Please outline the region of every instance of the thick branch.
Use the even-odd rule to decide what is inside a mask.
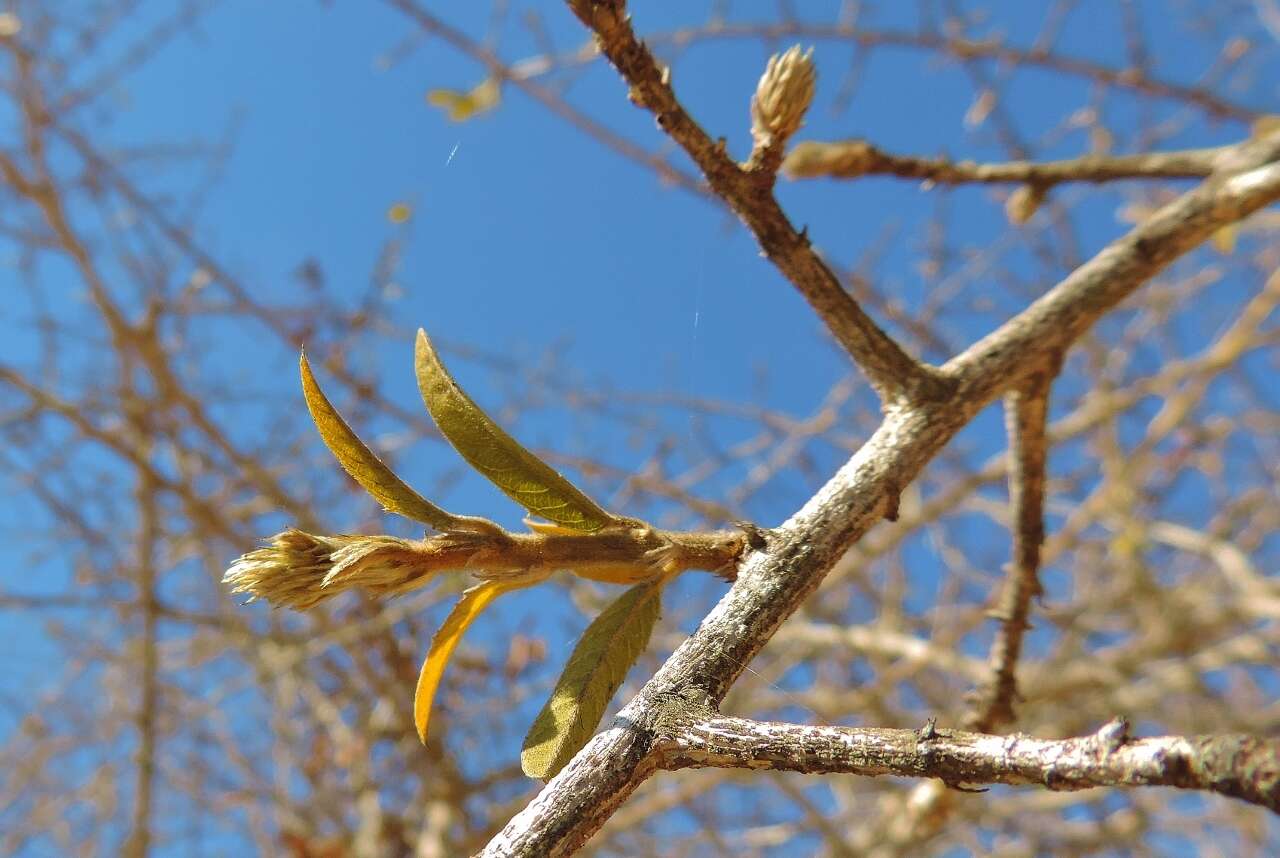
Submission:
[[[1112,721],[1093,735],[1055,741],[1018,735],[996,736],[926,727],[922,730],[809,726],[714,716],[683,725],[672,738],[660,740],[654,748],[661,768],[715,767],[796,771],[806,773],[844,773],[868,776],[889,775],[938,778],[950,785],[1023,784],[1063,791],[1102,787],[1166,786],[1217,793],[1250,802],[1280,813],[1280,740],[1233,736],[1129,738],[1123,720]]]
[[[789,152],[782,165],[782,171],[791,179],[816,177],[855,178],[870,175],[889,175],[943,184],[988,183],[1019,183],[1046,187],[1065,182],[1099,182],[1137,178],[1202,178],[1212,174],[1235,147],[1222,147],[1116,156],[1090,156],[1040,163],[1025,161],[990,163],[896,155],[885,151],[864,140],[849,140],[838,142],[801,142]]]
[[[931,367],[912,358],[863,311],[810,245],[807,235],[793,227],[772,194],[773,171],[744,169],[729,157],[722,142],[713,141],[682,107],[669,84],[669,74],[660,67],[646,47],[636,39],[622,2],[595,2],[575,0],[569,4],[582,21],[596,33],[600,49],[630,85],[630,100],[654,113],[658,125],[685,149],[706,177],[713,190],[724,199],[755,236],[764,253],[809,302],[841,345],[847,350],[887,402],[904,395],[910,398],[940,398],[948,386]]]

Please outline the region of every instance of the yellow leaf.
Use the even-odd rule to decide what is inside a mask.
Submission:
[[[432,105],[446,110],[449,119],[456,122],[461,122],[488,111],[497,106],[500,101],[500,81],[495,77],[489,77],[471,90],[464,92],[446,89],[437,89],[429,91],[426,96],[426,101]]]
[[[444,367],[424,331],[419,329],[415,352],[415,368],[422,398],[436,425],[464,459],[526,510],[558,525],[582,532],[592,532],[621,521],[604,510],[560,474],[522,446],[484,413],[457,384]]]
[[[533,581],[490,581],[466,590],[433,638],[427,655],[422,666],[415,691],[414,708],[415,724],[421,741],[425,744],[434,697],[448,661],[466,629],[493,600],[503,593],[532,585]]]
[[[522,769],[530,777],[545,779],[553,777],[591,738],[609,703],[631,667],[646,647],[660,613],[660,594],[664,581],[656,580],[632,587],[612,603],[591,623],[576,646],[550,698],[537,717],[524,741],[521,756]]]
[[[392,204],[387,213],[387,217],[390,222],[394,224],[402,224],[408,221],[412,215],[412,210],[411,206],[403,202]]]
[[[446,530],[459,527],[459,519],[423,498],[405,483],[365,445],[343,419],[322,392],[312,372],[306,357],[301,355],[300,367],[304,397],[314,422],[324,442],[348,474],[388,510],[429,525],[439,530]]]

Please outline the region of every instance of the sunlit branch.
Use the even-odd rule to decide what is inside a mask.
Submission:
[[[1202,178],[1212,173],[1224,158],[1229,157],[1234,147],[1222,147],[1128,155],[1090,155],[1077,158],[1043,162],[1021,161],[994,163],[909,156],[890,153],[863,139],[835,142],[803,141],[787,154],[782,166],[783,173],[793,179],[817,177],[852,178],[873,175],[887,175],[939,184],[1002,183],[1030,184],[1043,187],[1069,182],[1103,182],[1127,179]]]
[[[1124,721],[1112,721],[1090,736],[1058,740],[954,731],[928,725],[920,730],[813,726],[714,716],[680,724],[654,745],[661,768],[712,767],[786,771],[939,778],[955,788],[995,784],[1026,785],[1062,791],[1104,787],[1164,786],[1218,793],[1280,812],[1280,740],[1233,736],[1132,738]]]

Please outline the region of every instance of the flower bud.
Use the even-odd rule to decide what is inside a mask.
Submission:
[[[351,587],[360,586],[374,595],[389,595],[418,584],[415,568],[419,563],[415,542],[388,536],[319,536],[292,528],[273,537],[267,546],[242,556],[225,573],[223,583],[230,585],[232,593],[250,593],[250,600],[263,598],[273,605],[305,610]]]
[[[770,58],[751,103],[752,133],[757,146],[781,144],[801,127],[804,115],[811,103],[815,92],[816,69],[812,59],[813,48],[803,52],[797,44],[780,55],[776,54]]]

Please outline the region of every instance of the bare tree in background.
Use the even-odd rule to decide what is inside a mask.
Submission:
[[[572,2],[585,42],[553,46],[535,10],[523,22],[546,47],[537,57],[505,57],[425,4],[387,0],[404,17],[407,44],[436,39],[482,63],[488,79],[470,92],[437,91],[433,100],[466,119],[516,90],[658,179],[734,212],[852,360],[849,372],[811,414],[784,414],[754,405],[563,388],[501,356],[451,350],[510,377],[510,422],[533,395],[556,396],[587,420],[654,429],[652,463],[638,474],[605,460],[540,449],[541,458],[611,487],[619,511],[676,531],[734,534],[733,586],[708,577],[692,637],[661,621],[614,718],[544,787],[488,749],[525,728],[504,717],[512,701],[547,694],[544,645],[512,629],[500,660],[462,647],[445,679],[430,743],[418,742],[412,704],[430,607],[456,599],[461,575],[393,599],[345,596],[304,613],[245,610],[219,582],[229,561],[284,525],[324,534],[316,509],[351,509],[350,531],[378,532],[378,514],[319,453],[299,400],[219,370],[217,331],[248,325],[289,356],[304,346],[354,425],[379,424],[390,439],[440,438],[422,410],[389,399],[358,356],[363,342],[413,333],[371,291],[353,312],[303,259],[293,301],[268,304],[198,231],[202,186],[180,203],[147,186],[157,164],[201,165],[216,183],[224,146],[102,148],[92,131],[113,87],[216,4],[176,3],[161,26],[132,36],[133,2],[97,4],[92,14],[25,2],[0,15],[6,104],[16,123],[0,145],[0,235],[15,257],[24,313],[4,320],[36,331],[38,360],[0,359],[0,462],[31,508],[19,531],[32,564],[58,564],[57,589],[0,588],[0,610],[40,621],[66,667],[35,696],[5,692],[6,733],[0,755],[0,854],[190,852],[229,834],[267,854],[328,855],[599,854],[1088,854],[1185,848],[1273,855],[1280,802],[1277,540],[1276,302],[1280,136],[1275,122],[1231,95],[1278,61],[1273,3],[1186,4],[1177,13],[1217,58],[1193,86],[1162,79],[1152,58],[1177,46],[1147,44],[1139,3],[1116,3],[1107,25],[1125,28],[1127,57],[1114,66],[1073,58],[1055,47],[1076,3],[1049,3],[1034,43],[1009,42],[980,14],[922,1],[918,30],[879,29],[848,3],[827,21],[799,20],[784,3],[773,20],[734,20],[728,5],[676,32],[648,32],[616,2]],[[1009,160],[980,164],[853,141],[794,140],[814,90],[806,54],[779,54],[753,93],[732,93],[752,127],[752,151],[732,154],[679,100],[684,53],[725,38],[855,52],[848,78],[821,82],[846,103],[868,58],[888,49],[915,51],[922,75],[958,69],[974,83],[970,126],[995,134]],[[949,186],[984,182],[1003,197],[1011,226],[1006,241],[974,251],[951,236],[960,208],[941,204],[921,261],[931,297],[912,314],[876,279],[874,258],[843,271],[788,219],[773,193],[778,176],[852,183],[873,174],[926,182],[943,201]],[[1024,139],[1005,107],[1005,90],[1027,72],[1089,81],[1097,105],[1068,113],[1043,139]],[[607,62],[621,78],[617,93],[653,115],[663,136],[632,139],[610,129],[570,97],[578,69]],[[737,526],[747,506],[792,471],[816,476],[823,487],[786,521]],[[706,422],[750,420],[756,436],[726,450],[652,424],[653,406],[678,407]],[[1009,452],[977,465],[952,439],[988,404],[1003,404]],[[926,600],[911,588],[909,554],[926,541],[945,561],[948,575]],[[1182,122],[1108,126],[1104,103],[1179,105]],[[1162,141],[1203,120],[1227,124],[1239,144],[1175,152]],[[1080,208],[1102,197],[1121,218],[1104,247],[1082,239]],[[1074,134],[1088,141],[1081,158],[1046,162],[1036,153]],[[95,76],[76,73],[104,44],[135,37]],[[584,610],[603,604],[599,584],[562,581]],[[977,519],[1006,533],[998,547],[964,538]],[[1188,511],[1171,489],[1191,482],[1204,503]],[[848,461],[834,473],[812,474],[832,448]],[[1225,303],[1214,290],[1224,280],[1250,284]],[[1029,250],[1035,277],[1009,258]]]

